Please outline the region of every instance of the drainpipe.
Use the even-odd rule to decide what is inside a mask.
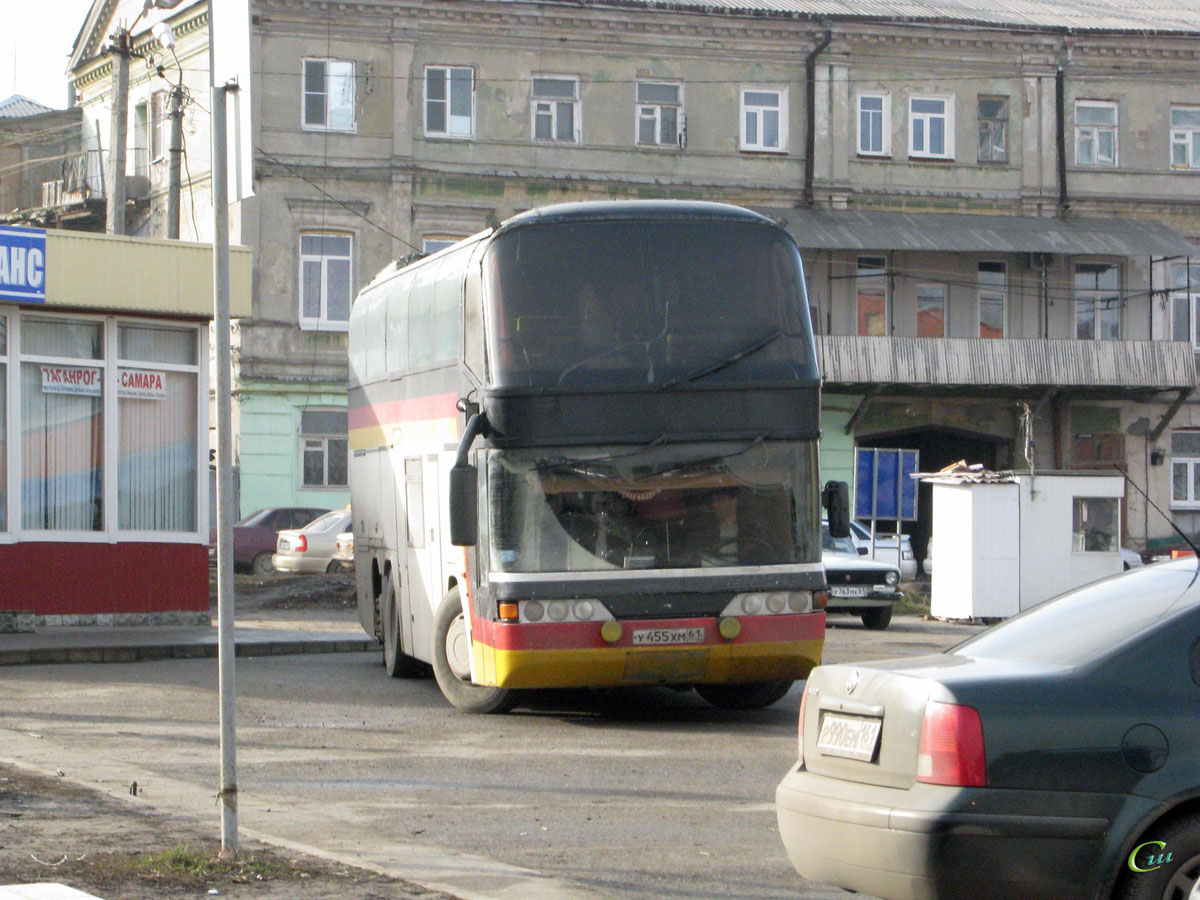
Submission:
[[[1059,191],[1058,206],[1058,216],[1065,216],[1069,208],[1066,162],[1066,147],[1067,137],[1065,131],[1065,78],[1064,63],[1060,62],[1056,69],[1055,80],[1055,108],[1057,139],[1057,171]],[[1072,39],[1070,35],[1065,35],[1064,40],[1067,63],[1071,60]]]
[[[831,28],[826,24],[824,35],[818,43],[807,55],[805,59],[806,101],[805,173],[804,177],[803,202],[810,207],[814,205],[814,195],[813,190],[815,175],[815,107],[816,103],[815,76],[816,57],[831,43],[832,37]]]

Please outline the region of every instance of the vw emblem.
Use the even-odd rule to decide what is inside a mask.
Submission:
[[[857,669],[851,671],[850,675],[847,678],[845,690],[847,694],[852,694],[857,687],[859,679],[859,673]]]

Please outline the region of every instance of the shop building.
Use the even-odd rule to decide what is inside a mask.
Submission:
[[[0,230],[0,571],[0,609],[32,613],[36,624],[134,624],[208,620],[209,326],[212,315],[212,256],[211,245],[3,226]],[[249,312],[251,253],[243,247],[231,252],[233,315]]]

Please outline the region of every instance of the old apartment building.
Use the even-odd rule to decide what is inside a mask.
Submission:
[[[344,504],[346,324],[354,293],[389,261],[442,246],[532,206],[578,199],[660,197],[718,199],[753,207],[784,221],[802,249],[825,374],[823,462],[826,477],[850,478],[854,446],[917,448],[925,470],[962,458],[997,468],[1071,469],[1124,467],[1188,531],[1200,530],[1200,406],[1193,402],[1200,337],[1200,18],[1200,9],[1104,0],[994,6],[965,0],[920,0],[899,19],[885,2],[702,0],[567,3],[532,0],[375,0],[347,3],[252,0],[255,196],[233,209],[233,239],[255,248],[254,313],[234,334],[241,509],[294,502]],[[71,62],[88,125],[103,134],[107,119],[105,34],[137,16],[141,3],[96,0]],[[205,238],[208,157],[206,73],[198,50],[178,70],[191,91],[187,144],[197,237]],[[1130,488],[1124,504],[1123,539],[1138,550],[1165,543],[1171,527]],[[163,17],[196,48],[207,36],[205,3],[183,3]],[[154,163],[155,69],[134,82],[146,106],[150,166]],[[134,43],[162,60],[144,18]],[[925,515],[912,527],[919,549],[929,531]],[[146,228],[156,228],[152,190]]]

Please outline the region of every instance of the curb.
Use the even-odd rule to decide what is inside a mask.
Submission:
[[[99,646],[51,647],[0,650],[0,666],[58,664],[101,663],[123,663],[175,659],[216,658],[219,654],[219,645],[214,641],[201,643],[142,644]],[[279,640],[235,642],[235,657],[245,657],[374,651],[379,650],[381,645],[373,639],[364,637],[329,640]]]

